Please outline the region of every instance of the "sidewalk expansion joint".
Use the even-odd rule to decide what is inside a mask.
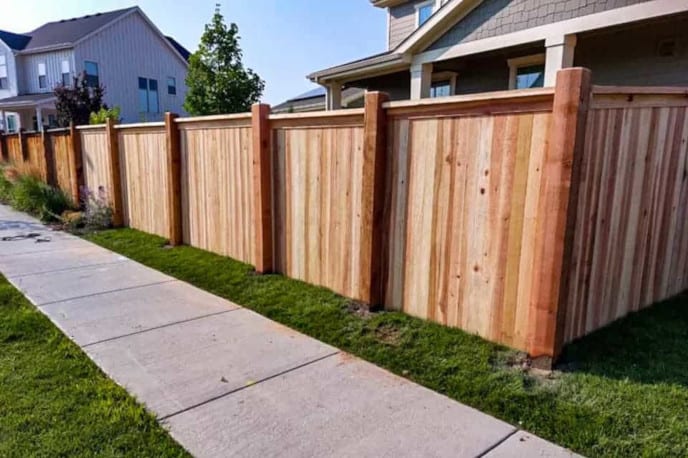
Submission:
[[[223,394],[214,397],[202,402],[183,409],[163,417],[159,417],[158,420],[162,422],[171,418],[190,411],[231,395],[249,388],[254,387],[262,383],[282,376],[319,362],[341,353],[342,352],[338,350],[310,361],[264,378],[248,385],[237,388]]]
[[[510,438],[516,434],[521,430],[517,428],[514,428],[514,430],[496,443],[490,447],[488,448],[483,452],[477,455],[476,458],[481,458],[485,456],[500,446],[504,443]]]
[[[207,318],[230,313],[243,309],[239,307],[234,309],[222,311],[178,321],[169,323],[162,325],[118,336],[105,339],[87,344],[81,345],[82,348],[88,348],[97,345],[130,337],[173,326],[191,322]]]
[[[118,260],[109,262],[97,263],[58,269],[36,272],[21,274],[17,275],[13,275],[12,278],[22,278],[40,275],[67,272],[75,270],[93,268],[122,263],[131,260],[125,258]]]
[[[38,308],[58,303],[71,301],[78,300],[91,297],[95,297],[119,292],[134,290],[164,284],[175,282],[177,282],[180,280],[174,279],[168,280],[141,285],[105,291],[79,296],[71,297],[39,304],[35,304]],[[9,279],[12,281],[14,279]]]

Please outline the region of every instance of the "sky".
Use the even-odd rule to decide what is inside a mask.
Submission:
[[[384,10],[372,7],[369,0],[220,0],[222,13],[228,23],[235,22],[239,28],[245,65],[259,74],[267,82],[263,101],[274,105],[316,87],[304,77],[312,72],[384,51],[386,46],[386,18]],[[30,31],[47,22],[138,5],[163,33],[174,37],[192,52],[196,50],[205,25],[213,16],[216,0],[142,0],[138,1],[122,0],[0,0],[0,29],[18,33]]]

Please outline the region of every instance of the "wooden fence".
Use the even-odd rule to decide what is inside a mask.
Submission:
[[[383,94],[367,93],[365,109],[305,114],[270,115],[268,106],[258,104],[250,114],[188,118],[167,114],[165,123],[91,126],[46,134],[52,154],[27,153],[21,136],[5,136],[0,143],[4,160],[46,166],[46,177],[73,191],[76,182],[94,190],[105,189],[120,223],[255,265],[259,272],[273,271],[329,288],[348,297],[459,328],[528,352],[546,362],[558,356],[563,345],[616,319],[688,288],[688,91],[674,88],[608,88],[591,86],[587,69],[569,69],[559,72],[556,87],[405,102],[386,102]]]

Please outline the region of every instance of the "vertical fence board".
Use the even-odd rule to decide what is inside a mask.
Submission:
[[[83,183],[88,192],[96,196],[100,195],[112,206],[115,191],[112,181],[112,175],[111,168],[112,166],[108,143],[109,139],[105,127],[99,128],[89,128],[87,129],[80,129],[76,130],[78,138],[75,144],[80,146],[83,171]]]

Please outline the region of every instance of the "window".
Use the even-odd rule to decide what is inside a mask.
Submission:
[[[95,87],[99,86],[99,73],[98,64],[94,62],[89,61],[85,61],[84,66],[86,77],[87,83],[89,87]]]
[[[70,65],[68,60],[64,60],[61,64],[61,80],[63,85],[66,86],[70,86],[71,82],[71,80]]]
[[[0,55],[0,89],[9,89],[8,80],[8,76],[6,56],[4,55]]]
[[[173,77],[168,77],[167,80],[167,89],[168,95],[176,95],[176,79]]]
[[[508,64],[510,69],[509,89],[524,89],[542,87],[544,86],[545,66],[545,54],[538,54],[508,60]]]
[[[48,117],[48,124],[50,128],[54,128],[58,127],[57,124],[57,120],[56,115],[52,114],[49,114]]]
[[[421,26],[433,15],[435,7],[435,0],[432,0],[427,2],[420,4],[416,6],[416,11],[417,27]]]
[[[139,112],[144,113],[159,113],[158,85],[157,80],[138,77],[139,95]]]
[[[7,115],[6,119],[7,121],[7,130],[9,133],[13,133],[17,131],[17,125],[15,115]]]
[[[442,72],[433,73],[432,77],[432,81],[430,89],[430,97],[432,98],[454,96],[457,78],[457,73],[450,71],[444,71]]]
[[[39,63],[38,66],[38,77],[39,89],[43,89],[47,88],[46,64],[44,63]]]
[[[432,82],[430,96],[432,98],[442,97],[446,97],[451,95],[451,83],[448,79],[443,81]]]

